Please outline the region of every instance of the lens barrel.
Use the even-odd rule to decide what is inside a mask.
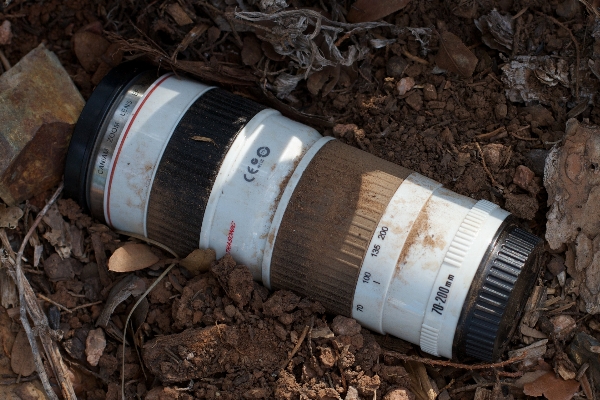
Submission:
[[[429,354],[464,359],[470,357],[491,361],[499,358],[508,342],[539,271],[543,241],[521,228],[510,214],[487,200],[476,201],[449,191],[435,181],[320,134],[311,128],[286,118],[278,112],[232,93],[168,73],[163,75],[146,65],[126,63],[112,70],[97,87],[80,116],[68,151],[65,178],[65,192],[95,217],[116,229],[142,235],[165,244],[183,256],[197,248],[214,248],[219,258],[227,253],[249,267],[255,279],[272,288],[292,290],[320,301],[329,312],[354,317],[364,326],[380,333],[388,333],[417,344]]]

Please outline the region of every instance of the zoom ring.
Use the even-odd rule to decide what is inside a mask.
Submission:
[[[468,323],[468,330],[466,334],[466,354],[483,360],[492,361],[495,345],[498,339],[498,333],[506,307],[519,275],[539,241],[537,237],[520,228],[514,228],[498,245],[499,250],[490,261],[490,266],[473,308],[473,312]]]

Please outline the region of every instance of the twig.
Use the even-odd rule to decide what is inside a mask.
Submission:
[[[388,350],[383,352],[383,355],[393,357],[405,361],[415,361],[432,366],[437,366],[450,367],[469,370],[481,370],[486,369],[501,368],[523,360],[527,357],[527,351],[516,357],[501,362],[493,363],[468,365],[470,364],[455,363],[450,361],[438,360],[415,356],[411,356]]]
[[[81,305],[75,307],[69,310],[71,312],[81,309],[104,303],[102,302],[104,301],[95,301],[97,302],[88,303]]]
[[[6,57],[3,51],[0,48],[0,60],[5,71],[8,71],[10,68],[11,70],[11,65],[7,58]]]
[[[39,213],[24,238],[17,254],[14,273],[19,293],[20,311],[20,318],[32,349],[37,370],[47,395],[51,399],[58,399],[48,379],[33,330],[26,315],[28,312],[34,323],[36,331],[44,348],[48,361],[51,366],[64,398],[70,400],[76,400],[76,396],[70,380],[67,376],[62,358],[56,344],[50,334],[47,317],[41,310],[30,285],[22,270],[22,259],[25,248],[35,230],[50,207],[57,200],[65,184],[61,183],[49,201]]]
[[[540,139],[538,138],[531,138],[523,137],[514,133],[510,133],[511,136],[517,139],[527,141],[536,141]]]
[[[40,293],[39,294],[38,292],[37,297],[45,301],[54,305],[60,309],[68,313],[72,313],[73,312],[66,307],[61,304],[56,302]]]
[[[171,270],[177,263],[172,263],[152,284],[138,299],[130,311],[125,322],[125,328],[123,329],[122,346],[122,357],[121,380],[121,393],[122,399],[125,399],[125,357],[126,337],[127,327],[129,323],[131,317],[137,307],[156,286]],[[176,256],[176,254],[165,245],[160,246],[166,249],[171,253]]]
[[[500,127],[490,132],[482,134],[476,135],[475,138],[480,140],[483,139],[487,139],[492,138],[498,134],[506,130],[507,129],[503,126]]]
[[[295,346],[290,354],[284,363],[282,363],[278,370],[272,375],[276,376],[279,375],[279,374],[289,363],[297,352],[301,346],[310,328],[309,326],[305,326]]]
[[[429,65],[429,62],[408,52],[407,50],[403,48],[402,51],[403,54],[408,58],[418,63],[425,65]]]
[[[579,99],[579,79],[580,57],[580,52],[579,45],[576,39],[570,29],[568,28],[562,23],[553,17],[536,10],[534,10],[537,14],[545,17],[551,21],[567,31],[575,47],[576,55],[576,68],[575,72],[576,94],[576,99]]]
[[[512,20],[515,20],[524,14],[528,9],[528,7],[525,7],[522,9],[516,14],[512,17]]]

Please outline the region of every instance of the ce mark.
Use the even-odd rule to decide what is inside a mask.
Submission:
[[[259,169],[264,161],[263,158],[268,156],[270,153],[270,149],[267,147],[261,147],[257,149],[257,155],[261,158],[260,160],[256,158],[252,158],[250,162],[253,166],[256,166],[256,169],[250,166],[246,167],[249,174],[253,175],[259,172]],[[255,176],[250,178],[244,173],[244,178],[247,182],[251,182],[255,180]]]

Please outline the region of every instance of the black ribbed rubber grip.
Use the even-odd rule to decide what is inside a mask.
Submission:
[[[184,257],[199,246],[199,237],[205,209],[218,171],[227,152],[237,135],[255,115],[266,107],[239,96],[234,95],[220,89],[211,89],[200,97],[186,112],[175,129],[160,161],[153,183],[150,195],[147,214],[147,233],[149,238],[156,240],[172,248],[179,256]],[[191,138],[198,135],[207,139],[200,142]]]
[[[500,236],[483,272],[483,278],[475,299],[470,308],[463,323],[464,335],[464,354],[486,361],[493,361],[498,357],[511,336],[509,332],[515,329],[524,303],[527,299],[529,290],[534,283],[539,267],[537,260],[540,250],[542,241],[537,237],[518,227],[509,226]],[[477,277],[474,282],[478,281]]]

